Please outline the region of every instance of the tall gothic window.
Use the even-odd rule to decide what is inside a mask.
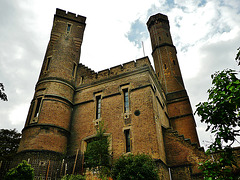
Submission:
[[[126,129],[128,130],[124,130],[125,140],[125,145],[126,153],[129,152],[131,152],[131,146],[130,133],[130,129]]]
[[[101,117],[101,96],[96,96],[96,119],[100,119]]]
[[[123,89],[124,99],[124,113],[129,112],[129,94],[128,89]]]
[[[38,117],[41,109],[43,97],[38,97],[32,104],[30,110],[29,117],[30,121],[28,121],[29,124],[33,123],[37,123],[38,121]]]

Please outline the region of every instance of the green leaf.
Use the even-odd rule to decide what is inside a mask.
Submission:
[[[209,95],[207,102],[202,102],[197,105],[196,114],[201,117],[200,121],[206,123],[207,125],[206,131],[210,131],[214,136],[214,139],[207,150],[206,154],[218,153],[221,155],[218,157],[214,157],[214,159],[211,159],[200,164],[200,169],[203,169],[204,179],[218,179],[222,180],[229,179],[233,179],[231,166],[232,168],[235,162],[232,152],[231,146],[235,140],[235,137],[239,135],[240,130],[239,125],[240,127],[239,115],[240,117],[240,81],[237,76],[237,72],[231,69],[227,69],[219,72],[217,72],[211,75],[212,81],[212,87],[207,91]]]

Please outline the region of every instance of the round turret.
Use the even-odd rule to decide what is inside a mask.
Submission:
[[[70,125],[73,102],[73,98],[75,87],[75,81],[77,68],[79,63],[80,53],[86,18],[72,13],[57,9],[54,19],[49,43],[46,52],[39,78],[39,79],[36,85],[35,92],[29,111],[23,132],[22,138],[18,152],[28,151],[44,151],[58,153],[62,154],[66,152],[68,142],[68,138],[70,134]]]

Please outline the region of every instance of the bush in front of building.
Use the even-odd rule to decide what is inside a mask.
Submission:
[[[154,161],[149,155],[144,154],[132,155],[134,154],[130,154],[128,155],[124,155],[115,161],[112,171],[112,176],[114,180],[127,180],[125,179],[134,180],[159,180],[158,171],[156,165]]]
[[[61,180],[86,180],[86,177],[81,175],[68,175],[64,176]]]
[[[20,162],[17,167],[10,169],[7,173],[5,177],[5,180],[33,180],[34,178],[34,170],[31,166],[31,165],[26,162],[28,161],[23,160],[21,164]]]

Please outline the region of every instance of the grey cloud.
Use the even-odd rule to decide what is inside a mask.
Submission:
[[[19,132],[23,128],[23,124],[16,123],[10,122],[10,112],[15,108],[21,105],[21,104],[30,103],[33,94],[34,86],[37,80],[39,69],[33,66],[32,62],[38,59],[42,62],[42,56],[39,52],[39,47],[37,43],[34,39],[37,39],[37,35],[32,30],[26,28],[31,27],[28,23],[27,25],[27,20],[32,18],[32,14],[31,10],[23,9],[20,6],[18,1],[9,0],[7,1],[0,1],[0,7],[2,7],[0,13],[1,28],[0,29],[1,36],[0,37],[0,81],[4,83],[5,87],[5,91],[8,96],[8,102],[0,102],[0,120],[0,128],[7,128],[16,127]],[[17,113],[15,117],[18,117]],[[16,118],[16,122],[18,121]]]
[[[200,68],[199,74],[195,77],[191,79],[187,79],[185,82],[186,88],[188,92],[191,102],[193,110],[194,112],[196,108],[196,105],[200,102],[208,101],[207,100],[208,96],[207,91],[211,86],[211,80],[212,82],[211,76],[214,72],[223,70],[224,69],[229,68],[237,70],[239,69],[235,60],[234,60],[239,44],[240,34],[239,36],[231,40],[218,42],[217,43],[213,43],[203,46],[199,49],[200,53],[204,54],[204,58],[201,59],[201,62],[202,66],[198,68]],[[209,134],[211,133],[200,133],[199,131],[199,136],[201,140],[208,140],[209,138]],[[202,124],[199,117],[195,115],[197,125],[206,128],[206,125]]]

